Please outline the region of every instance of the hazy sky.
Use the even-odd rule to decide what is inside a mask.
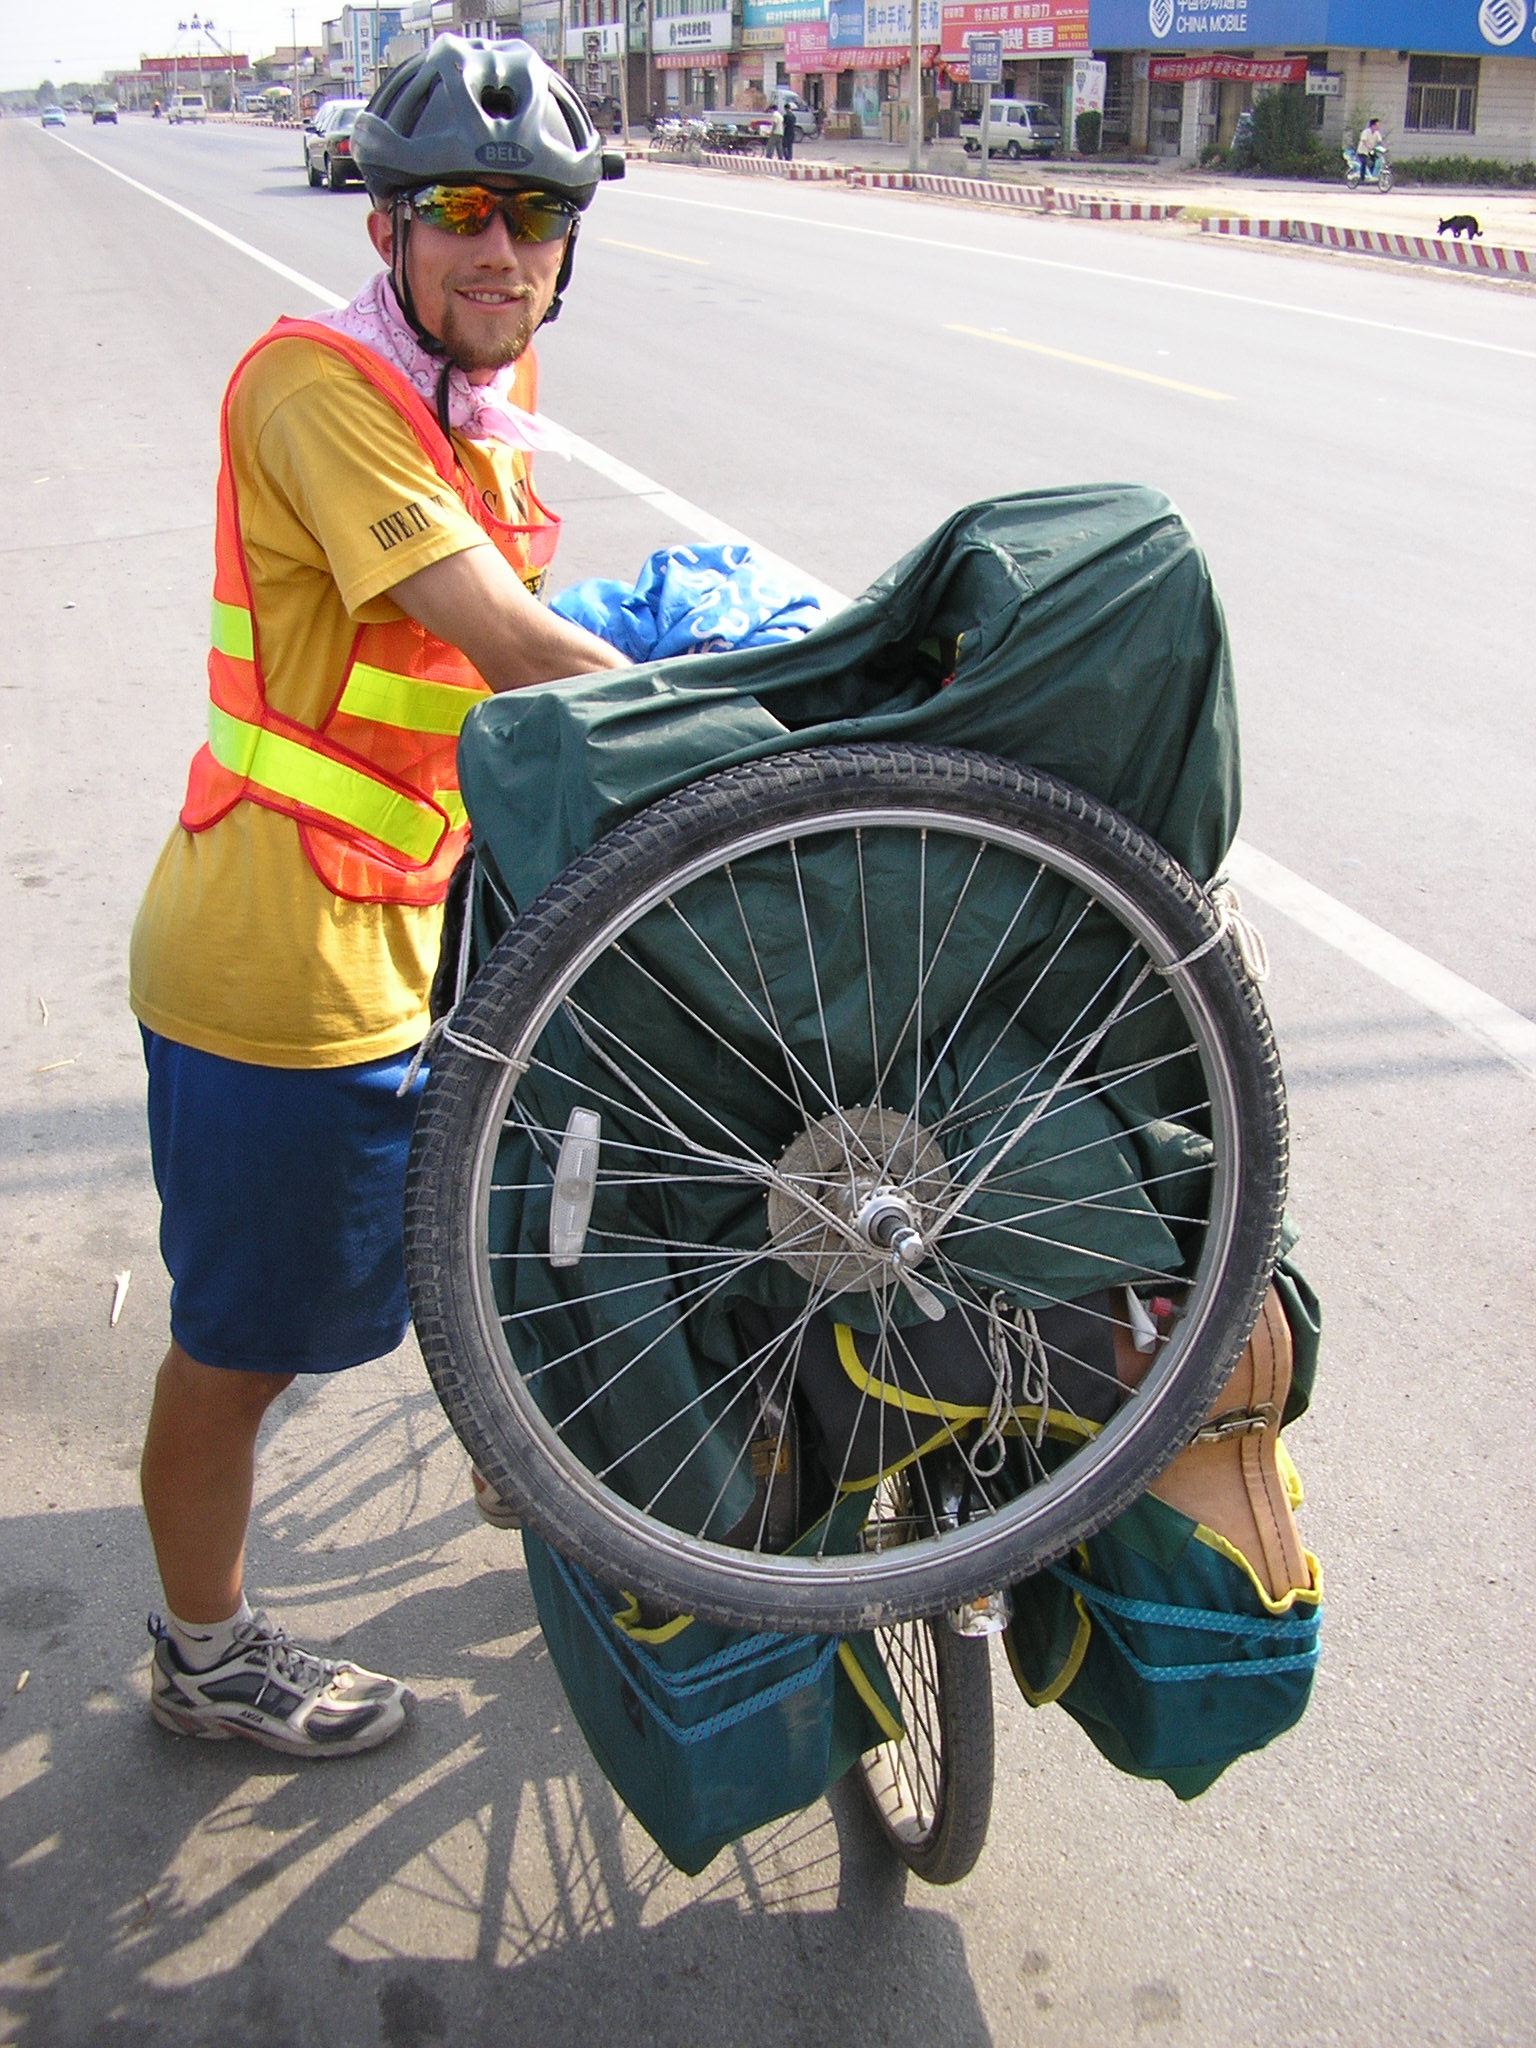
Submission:
[[[45,78],[94,82],[107,70],[135,68],[142,54],[169,54],[178,47],[190,55],[199,39],[211,59],[214,47],[207,38],[178,32],[178,22],[207,17],[198,3],[179,8],[176,0],[70,0],[50,9],[33,0],[5,0],[0,38],[0,90],[34,87]],[[315,0],[292,9],[284,0],[209,0],[216,41],[226,49],[233,35],[235,51],[255,58],[291,41],[291,20],[295,15],[299,44],[318,42],[320,21],[340,13],[340,0],[326,6]]]

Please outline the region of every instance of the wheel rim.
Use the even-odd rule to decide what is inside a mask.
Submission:
[[[935,1631],[942,1623],[920,1618],[876,1630],[876,1645],[899,1710],[905,1739],[883,1742],[862,1754],[859,1761],[864,1787],[886,1832],[902,1847],[921,1852],[936,1838],[946,1801],[948,1783],[942,1688]],[[875,1541],[890,1549],[915,1535],[909,1485],[902,1474],[876,1488],[869,1527]]]
[[[766,1613],[790,1600],[811,1602],[837,1578],[839,1614],[867,1587],[871,1619],[931,1610],[933,1570],[941,1555],[974,1559],[977,1589],[1036,1535],[1046,1514],[1066,1515],[1131,1437],[1155,1427],[1162,1409],[1177,1402],[1176,1363],[1200,1340],[1213,1314],[1215,1282],[1232,1241],[1242,1166],[1239,1118],[1226,1068],[1203,1058],[1204,1100],[1188,1105],[1208,1127],[1215,1157],[1202,1171],[1208,1191],[1199,1224],[1200,1249],[1181,1279],[1183,1313],[1174,1337],[1160,1352],[1141,1388],[1096,1434],[1085,1431],[1072,1455],[1047,1474],[1036,1450],[1022,1497],[1006,1500],[1000,1486],[965,1526],[905,1547],[900,1558],[838,1555],[829,1535],[815,1556],[785,1557],[721,1542],[718,1496],[703,1521],[685,1527],[658,1511],[658,1494],[622,1493],[614,1469],[633,1457],[631,1448],[605,1467],[576,1454],[565,1437],[581,1413],[610,1398],[619,1381],[641,1370],[658,1347],[661,1324],[687,1325],[704,1315],[723,1290],[732,1260],[743,1273],[773,1257],[786,1264],[783,1238],[767,1250],[767,1233],[727,1254],[681,1237],[652,1237],[643,1255],[668,1265],[668,1284],[684,1291],[659,1307],[645,1307],[646,1283],[631,1278],[583,1292],[585,1304],[628,1294],[634,1313],[608,1319],[600,1344],[584,1338],[562,1352],[545,1347],[532,1364],[514,1355],[507,1332],[515,1326],[520,1347],[544,1315],[546,1332],[560,1321],[560,1308],[506,1309],[496,1287],[498,1261],[503,1284],[520,1261],[526,1270],[547,1259],[547,1250],[489,1251],[472,1265],[475,1311],[501,1400],[516,1409],[568,1486],[626,1540],[704,1569],[728,1561],[739,1582],[744,1575],[760,1588]],[[1088,1016],[1074,1043],[1053,1050],[1075,1057],[1096,1031],[1101,1047],[1138,1014],[1131,1003],[1173,1005],[1193,1047],[1210,1047],[1216,1032],[1204,995],[1187,975],[1161,976],[1179,957],[1171,941],[1122,889],[1107,883],[1071,851],[1024,830],[959,818],[952,810],[906,805],[836,809],[812,822],[735,834],[726,859],[714,850],[701,853],[637,895],[597,931],[555,976],[505,1052],[508,1061],[481,1129],[473,1165],[479,1246],[491,1244],[492,1203],[517,1190],[497,1180],[497,1156],[505,1131],[514,1130],[535,1150],[526,1196],[537,1174],[552,1180],[564,1125],[538,1101],[539,1083],[570,1078],[548,1055],[546,1032],[569,1026],[602,1070],[602,1085],[587,1091],[599,1116],[638,1114],[662,1159],[646,1167],[637,1145],[623,1139],[598,1176],[598,1197],[618,1184],[663,1176],[734,1179],[757,1196],[773,1193],[777,1157],[729,1150],[721,1123],[706,1107],[688,1128],[677,1087],[640,1052],[627,1067],[630,1050],[610,1021],[587,1006],[586,977],[610,954],[632,970],[637,938],[651,918],[677,919],[700,883],[728,889],[740,902],[743,876],[761,855],[776,859],[790,881],[817,849],[839,834],[866,851],[881,833],[904,835],[909,848],[942,842],[952,870],[957,847],[973,860],[1013,859],[1058,887],[1083,891],[1089,912],[1110,914],[1136,957],[1117,966],[1101,1016]],[[946,1231],[980,1227],[973,1203],[984,1190],[983,1167],[1006,1166],[1007,1147],[985,1138],[961,1161],[962,1195],[910,1277],[952,1307],[977,1310],[988,1272],[957,1256]],[[784,1076],[777,1090],[809,1127],[808,1104],[847,1130],[849,1106],[836,1085],[837,1048],[824,1036],[823,1049],[834,1086],[815,1084],[805,1058],[779,1036]],[[583,1243],[578,1266],[598,1272],[597,1259],[636,1259],[633,1242],[620,1248],[610,1224],[603,1224]],[[917,938],[924,980],[933,979],[944,941],[929,956],[923,931],[933,912],[924,875]],[[756,1398],[750,1382],[765,1359],[750,1355],[727,1376],[735,1391],[727,1408]],[[749,919],[742,913],[743,946],[731,1002],[742,1004],[753,969]],[[799,903],[807,955],[814,962],[819,939],[802,888]],[[556,1373],[579,1380],[579,1394],[567,1400],[550,1401]],[[820,1305],[814,1282],[806,1281],[799,1333]],[[777,1341],[793,1382],[795,1332]],[[885,1050],[879,1018],[871,1019],[872,1064]],[[882,1306],[907,1294],[909,1278],[892,1279]],[[593,1378],[600,1353],[615,1360],[594,1392]],[[923,1039],[920,1019],[909,1040],[920,1068]],[[727,1480],[740,1476],[746,1443],[736,1453]],[[862,904],[866,958],[870,945],[867,896]],[[754,1013],[762,1028],[772,1010],[771,998]],[[898,1032],[892,1053],[905,1052],[909,1039]],[[942,1127],[952,1141],[958,1124],[951,1114]],[[979,1072],[960,1082],[959,1105]],[[670,1009],[672,997],[657,986],[655,999]],[[717,1029],[721,1061],[732,1051]],[[857,862],[862,895],[866,871],[861,851]],[[923,1077],[915,1070],[913,1087],[922,1100]],[[1040,1406],[1054,1408],[1050,1391]]]

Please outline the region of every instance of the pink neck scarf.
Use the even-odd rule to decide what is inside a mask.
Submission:
[[[406,377],[434,412],[443,359],[429,354],[406,321],[387,273],[382,271],[341,311],[314,316],[317,320],[357,339]],[[515,404],[510,395],[516,372],[515,364],[498,369],[487,383],[474,384],[460,367],[451,368],[448,381],[448,415],[451,428],[472,441],[502,441],[523,449],[570,456],[560,429]]]

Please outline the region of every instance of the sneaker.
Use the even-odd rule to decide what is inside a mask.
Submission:
[[[499,1493],[476,1467],[471,1465],[471,1481],[475,1506],[483,1519],[493,1527],[508,1530],[520,1530],[523,1525],[521,1516]]]
[[[215,1740],[242,1736],[277,1751],[307,1757],[342,1756],[373,1748],[396,1734],[415,1698],[401,1682],[346,1662],[322,1658],[300,1648],[260,1613],[238,1632],[231,1654],[209,1669],[187,1669],[158,1614],[150,1617],[149,1628],[156,1641],[152,1664],[151,1713],[157,1724],[175,1733]]]

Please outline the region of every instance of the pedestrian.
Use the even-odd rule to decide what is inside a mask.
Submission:
[[[776,102],[771,114],[769,136],[766,153],[771,158],[782,157],[783,143],[784,119],[782,110]]]
[[[782,133],[783,141],[782,150],[783,160],[787,163],[792,161],[794,145],[797,135],[797,124],[795,112],[792,106],[785,105],[782,112]]]
[[[246,1601],[243,1558],[262,1415],[295,1376],[342,1371],[395,1349],[408,1327],[402,1256],[402,1180],[419,1082],[406,1086],[410,1056],[424,1035],[448,881],[467,841],[454,763],[458,723],[489,692],[624,664],[622,657],[536,600],[559,525],[532,491],[530,452],[550,439],[537,417],[532,335],[569,286],[579,217],[613,167],[578,96],[523,43],[484,45],[445,35],[393,73],[357,120],[352,147],[372,201],[367,231],[383,267],[347,309],[322,321],[279,322],[240,360],[223,400],[207,743],[194,758],[179,823],[157,862],[133,932],[129,987],[146,1048],[151,1146],[171,1288],[171,1344],[156,1382],[141,1466],[144,1504],[168,1612],[152,1619],[151,1712],[166,1729],[220,1740],[238,1734],[300,1757],[334,1756],[377,1746],[403,1725],[411,1696],[400,1680],[304,1651]]]

